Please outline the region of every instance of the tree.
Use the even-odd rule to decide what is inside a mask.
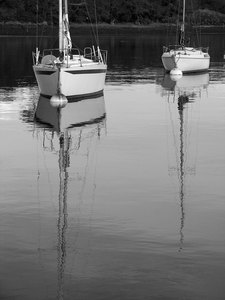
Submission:
[[[153,22],[171,22],[176,23],[178,12],[179,4],[183,0],[69,0],[70,20],[72,22],[84,23],[95,22],[97,17],[98,22],[115,23],[126,23],[147,24]],[[36,22],[37,8],[37,2],[38,4],[38,18],[39,22],[45,21],[49,24],[58,24],[58,2],[50,0],[0,0],[0,21],[7,21]],[[187,13],[190,14],[194,11],[208,9],[206,10],[215,12],[211,14],[207,14],[208,22],[211,22],[209,18],[212,18],[220,23],[221,17],[216,16],[217,13],[225,13],[225,0],[192,0],[186,1],[187,7]],[[79,5],[82,1],[83,5]]]

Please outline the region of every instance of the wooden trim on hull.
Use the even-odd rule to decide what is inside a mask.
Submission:
[[[102,90],[92,93],[85,94],[79,95],[66,96],[67,99],[69,103],[76,102],[91,98],[97,98],[101,96],[103,96],[103,90]],[[50,99],[53,96],[49,95],[45,95],[41,93],[40,95],[46,98]]]

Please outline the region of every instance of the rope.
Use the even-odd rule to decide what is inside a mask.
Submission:
[[[179,20],[180,8],[181,4],[180,6],[180,2],[179,0],[178,10],[177,19],[176,34],[176,39],[175,43],[177,46],[178,42],[178,38],[179,24],[180,23]]]
[[[38,26],[39,12],[39,1],[37,0],[36,3],[36,12],[37,10],[36,17],[36,47],[38,47]]]
[[[96,42],[98,45],[98,37],[96,33],[95,35],[94,27],[93,26],[91,17],[89,11],[88,6],[86,0],[85,1],[85,6],[87,11],[88,17],[90,21],[92,32]]]
[[[96,1],[94,0],[94,3],[95,17],[96,31],[97,45],[99,45],[99,40],[98,31],[98,27],[96,26],[98,26],[97,22],[98,24],[97,17],[97,12],[96,5]]]
[[[197,26],[195,30],[196,31],[197,43],[199,47],[201,44],[201,25],[200,28],[200,32],[198,32]],[[193,6],[193,1],[191,0],[192,10],[193,11],[194,11]],[[201,12],[199,12],[200,20],[200,26],[201,24]],[[195,21],[195,25],[197,25],[196,19],[193,21]]]
[[[45,26],[43,23],[42,27],[42,31],[41,32],[39,46],[41,47],[42,42],[43,38],[44,26]],[[46,3],[47,7],[44,9],[45,13],[43,15],[43,20],[47,19],[46,18],[47,12],[48,8],[47,10],[48,6],[48,0]],[[38,34],[37,37],[38,39]],[[38,0],[37,1],[38,3]]]

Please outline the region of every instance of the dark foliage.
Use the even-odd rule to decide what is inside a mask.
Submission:
[[[70,21],[76,23],[85,23],[94,22],[114,24],[118,23],[149,24],[155,22],[165,23],[170,22],[176,23],[177,19],[177,12],[182,5],[181,0],[79,0],[69,0]],[[0,0],[0,22],[7,22],[11,21],[18,22],[28,22],[35,23],[38,19],[38,23],[45,22],[48,24],[56,24],[58,21],[58,6],[57,1],[49,0]],[[225,0],[189,0],[187,3],[187,14],[189,14],[189,19],[193,20],[194,18],[204,24],[211,25],[215,24],[217,25],[225,23]]]

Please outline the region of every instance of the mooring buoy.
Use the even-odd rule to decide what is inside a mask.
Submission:
[[[170,72],[170,75],[177,75],[182,76],[183,74],[181,70],[178,68],[177,67],[173,68]]]
[[[54,95],[53,95],[50,100],[51,105],[54,107],[58,107],[62,108],[65,107],[68,102],[68,100],[65,95],[61,94],[62,93],[58,93]]]
[[[181,70],[177,68],[173,68],[170,72],[170,76],[171,80],[176,81],[178,81],[183,75],[182,71]]]

